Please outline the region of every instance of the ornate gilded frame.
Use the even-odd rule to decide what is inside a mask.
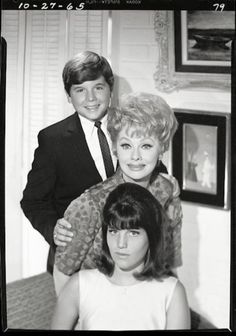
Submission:
[[[174,29],[174,11],[155,11],[154,20],[154,25],[155,37],[159,48],[158,63],[154,75],[155,85],[158,90],[164,92],[170,92],[187,87],[201,87],[225,90],[230,90],[231,81],[230,80],[230,74],[208,73],[209,74],[188,72],[189,73],[179,72],[175,72],[175,52]]]

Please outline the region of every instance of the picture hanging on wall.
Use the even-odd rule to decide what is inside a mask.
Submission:
[[[214,206],[226,209],[229,207],[229,192],[228,188],[229,176],[229,115],[224,113],[217,113],[202,111],[196,111],[175,109],[175,114],[179,124],[178,129],[173,139],[172,148],[172,164],[173,174],[179,182],[181,193],[181,200],[198,203],[210,206]]]
[[[232,11],[175,11],[174,15],[175,37],[175,65],[176,71],[189,72],[216,73],[230,73],[231,69],[231,51],[232,43],[235,33],[235,13]]]

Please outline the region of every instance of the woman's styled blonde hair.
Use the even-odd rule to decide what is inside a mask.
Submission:
[[[126,127],[130,130],[131,128],[134,129],[137,134],[147,134],[156,136],[159,141],[162,148],[162,153],[168,150],[170,142],[178,127],[178,123],[173,111],[163,98],[157,95],[141,92],[137,92],[135,93],[130,93],[122,96],[120,100],[119,107],[111,109],[108,114],[108,121],[107,128],[110,134],[113,146],[115,146],[119,132]]]

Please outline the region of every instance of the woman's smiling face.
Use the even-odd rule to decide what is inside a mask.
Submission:
[[[156,165],[158,160],[161,153],[161,146],[159,141],[157,137],[153,135],[148,135],[139,131],[140,130],[133,127],[129,128],[125,126],[118,135],[116,145],[116,151],[119,164],[123,173],[124,179],[127,182],[133,182],[145,186],[148,184],[151,175]]]

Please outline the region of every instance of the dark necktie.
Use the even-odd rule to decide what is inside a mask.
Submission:
[[[97,132],[100,145],[104,163],[106,174],[108,178],[114,174],[114,169],[112,160],[108,143],[105,135],[101,128],[101,121],[97,121],[96,120],[95,125],[97,128]]]

